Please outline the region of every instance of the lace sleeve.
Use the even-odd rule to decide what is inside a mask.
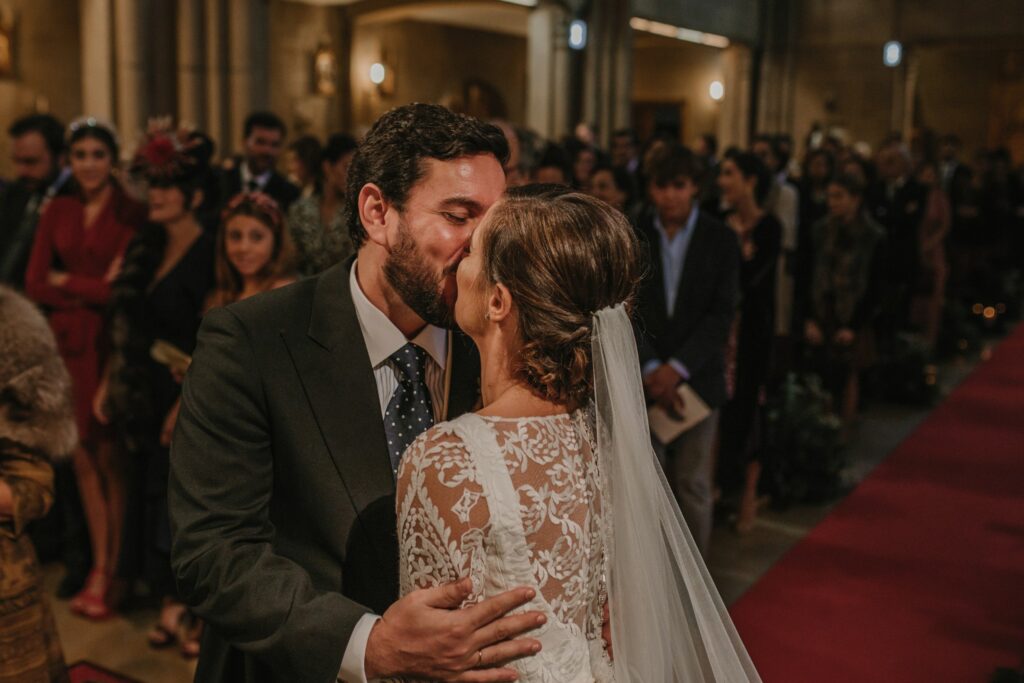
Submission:
[[[466,604],[479,601],[482,591],[481,580],[485,570],[485,540],[489,532],[489,511],[470,453],[461,438],[445,425],[438,425],[417,438],[403,456],[397,483],[397,509],[400,551],[401,593],[456,581],[469,575],[474,579],[474,590]]]

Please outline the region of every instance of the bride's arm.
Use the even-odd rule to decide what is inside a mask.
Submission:
[[[480,583],[485,564],[485,542],[489,521],[489,511],[471,457],[459,436],[440,425],[419,436],[403,455],[397,483],[397,508],[400,557],[401,590],[404,594],[416,589],[433,587],[468,577],[474,578],[474,589],[466,604],[481,600]]]

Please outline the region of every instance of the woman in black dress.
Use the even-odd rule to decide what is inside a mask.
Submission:
[[[214,239],[203,230],[195,214],[203,199],[200,187],[204,170],[178,137],[160,131],[152,133],[135,160],[148,183],[149,222],[126,249],[121,273],[115,282],[111,308],[113,349],[104,393],[97,400],[98,410],[116,425],[127,468],[128,496],[124,547],[121,564],[122,578],[145,580],[152,596],[161,599],[161,616],[147,638],[155,648],[177,643],[188,610],[177,598],[169,562],[170,534],[166,497],[170,441],[178,414],[181,375],[178,369],[153,359],[152,348],[158,340],[189,356],[193,352],[205,301],[213,283]],[[198,641],[186,636],[182,642],[183,655],[198,655]]]
[[[725,221],[735,231],[741,247],[741,303],[734,330],[735,348],[735,378],[733,396],[723,408],[720,431],[719,480],[723,489],[735,488],[742,480],[742,495],[736,529],[745,533],[753,527],[757,509],[757,484],[762,470],[757,455],[757,416],[769,370],[774,332],[776,269],[781,246],[782,225],[777,218],[764,210],[763,205],[768,196],[773,180],[765,164],[752,153],[743,152],[727,156],[722,163],[718,183],[724,200],[731,209]]]

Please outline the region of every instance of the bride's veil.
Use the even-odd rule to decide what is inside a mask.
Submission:
[[[592,342],[597,428],[597,454],[610,501],[611,523],[608,532],[608,586],[616,683],[725,682],[761,681],[696,548],[651,446],[636,344],[630,319],[624,306],[618,305],[595,313]]]

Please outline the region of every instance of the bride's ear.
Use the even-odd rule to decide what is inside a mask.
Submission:
[[[505,285],[499,283],[494,286],[489,298],[487,306],[487,319],[494,323],[500,323],[507,319],[511,313],[513,302],[511,294]]]

